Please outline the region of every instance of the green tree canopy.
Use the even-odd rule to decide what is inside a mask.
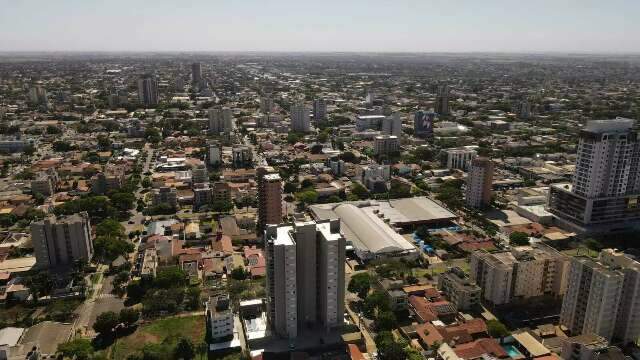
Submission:
[[[349,282],[348,286],[348,290],[353,293],[355,293],[362,299],[366,298],[371,286],[371,279],[369,273],[365,272],[361,272],[363,273],[358,273],[352,276]]]
[[[522,246],[529,245],[529,237],[527,233],[515,231],[510,234],[509,237],[510,244],[516,246]]]

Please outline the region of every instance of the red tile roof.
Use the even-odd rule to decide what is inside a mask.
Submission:
[[[505,350],[500,345],[497,340],[490,338],[483,338],[472,342],[456,346],[453,350],[458,356],[464,359],[475,359],[480,357],[485,354],[488,354],[498,358],[508,358],[509,356]]]

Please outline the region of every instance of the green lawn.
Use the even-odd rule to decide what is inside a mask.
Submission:
[[[161,344],[166,345],[168,351],[173,348],[180,337],[185,337],[191,339],[197,349],[199,343],[204,343],[206,331],[204,315],[199,316],[177,317],[171,317],[162,319],[140,326],[133,334],[119,339],[109,348],[109,359],[126,359],[128,355],[141,351],[145,344]],[[206,359],[206,354],[196,358]]]

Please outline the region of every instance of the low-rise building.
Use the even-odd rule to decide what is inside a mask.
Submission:
[[[153,190],[152,195],[152,206],[167,205],[173,207],[177,207],[177,192],[175,188],[165,187],[161,187],[161,188]]]
[[[450,302],[454,304],[458,310],[467,310],[475,307],[480,304],[481,288],[474,282],[458,267],[455,267],[440,275],[438,279],[438,288],[446,295]]]
[[[233,313],[230,306],[230,301],[228,295],[220,295],[216,296],[210,297],[206,304],[206,308],[205,312],[207,319],[207,324],[211,338],[214,342],[227,339],[234,336],[234,322]]]

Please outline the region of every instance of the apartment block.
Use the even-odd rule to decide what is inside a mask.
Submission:
[[[295,338],[309,328],[323,328],[327,330],[342,324],[344,311],[345,281],[344,265],[345,257],[345,240],[340,233],[340,220],[328,220],[317,222],[312,221],[278,225],[268,225],[264,235],[267,270],[267,312],[270,325],[279,336],[287,338]]]
[[[482,251],[475,251],[470,258],[470,265],[471,269],[470,278],[478,284],[482,290],[482,298],[495,305],[508,304],[515,300],[522,300],[547,295],[561,296],[565,293],[567,284],[568,258],[554,249],[544,244],[536,244],[529,246],[515,247],[508,251],[491,253]]]
[[[615,250],[604,250],[597,259],[585,257],[576,257],[572,259],[568,279],[569,285],[563,301],[560,323],[568,328],[573,335],[586,334],[597,334],[609,340],[615,339],[624,343],[635,342],[640,336],[640,263]]]
[[[79,260],[90,261],[94,253],[93,245],[91,237],[91,229],[89,217],[86,212],[58,218],[52,215],[44,219],[31,224],[31,232],[37,266],[41,268],[51,268],[72,265],[75,260]]]
[[[459,267],[455,267],[440,275],[438,279],[438,287],[447,297],[449,301],[455,305],[458,310],[467,310],[480,305],[481,292],[481,288],[474,282]]]

